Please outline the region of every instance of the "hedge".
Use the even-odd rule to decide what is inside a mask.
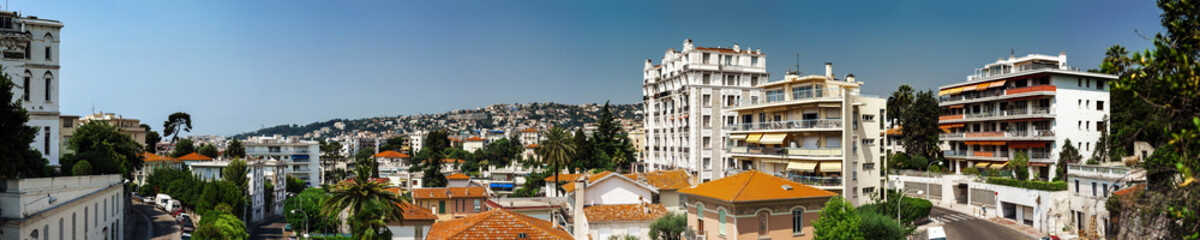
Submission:
[[[1002,185],[1036,190],[1051,191],[1062,191],[1067,190],[1068,186],[1066,182],[1060,181],[1048,182],[1042,181],[1020,180],[1008,178],[994,177],[989,177],[986,182],[990,184]]]

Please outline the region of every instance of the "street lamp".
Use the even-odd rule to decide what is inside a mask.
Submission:
[[[897,200],[897,222],[899,223],[901,220],[901,214],[900,216],[901,210],[900,205],[905,194],[907,194],[908,190],[904,189],[905,190],[901,190],[900,195],[896,200]],[[916,195],[920,195],[923,194],[923,191],[918,190]]]
[[[308,225],[307,214],[303,211],[298,209],[294,209],[290,212],[294,214],[295,214],[298,212],[302,214],[303,214],[305,221],[305,226],[304,230],[305,234],[305,238],[308,238]]]

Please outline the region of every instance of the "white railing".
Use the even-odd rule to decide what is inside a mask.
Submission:
[[[780,130],[803,129],[826,128],[841,128],[843,123],[842,119],[814,119],[810,120],[773,121],[769,122],[744,123],[728,125],[725,127],[732,131],[761,130]]]

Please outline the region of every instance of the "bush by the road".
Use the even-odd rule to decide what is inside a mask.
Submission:
[[[1027,180],[1021,180],[1008,178],[994,177],[987,178],[987,183],[993,184],[1030,189],[1048,191],[1062,191],[1067,190],[1068,187],[1066,182],[1058,181],[1051,182]]]
[[[907,230],[892,218],[872,211],[859,211],[860,219],[860,231],[862,231],[864,239],[895,240],[904,240],[906,235],[908,235]]]

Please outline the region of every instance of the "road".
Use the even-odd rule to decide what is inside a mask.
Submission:
[[[251,240],[267,240],[286,239],[283,229],[286,223],[284,218],[280,216],[276,216],[264,220],[262,223],[252,226],[249,232]]]
[[[181,238],[180,227],[172,216],[156,208],[151,204],[140,203],[135,201],[131,209],[136,213],[134,217],[139,218],[135,220],[137,224],[146,224],[144,219],[147,218],[152,222],[150,235],[147,239],[145,225],[138,226],[134,232],[131,239],[169,240],[176,240]]]
[[[951,240],[968,239],[973,240],[996,239],[1006,240],[1021,239],[1030,239],[1032,238],[1017,231],[993,222],[973,216],[934,206],[931,210],[930,214],[930,218],[936,218],[943,223],[947,239]],[[920,237],[924,237],[923,233]]]

